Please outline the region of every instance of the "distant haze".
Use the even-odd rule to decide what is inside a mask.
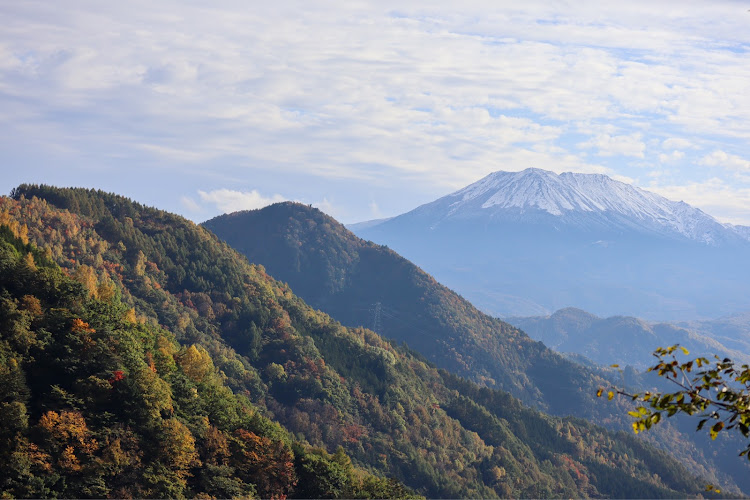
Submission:
[[[486,311],[499,316],[524,316],[544,314],[571,305],[602,315],[628,315],[654,319],[688,319],[718,316],[750,309],[750,266],[745,259],[750,251],[747,228],[723,224],[707,214],[683,202],[674,202],[602,175],[556,174],[536,168],[518,172],[496,172],[465,188],[405,214],[383,222],[351,226],[359,236],[390,246]]]

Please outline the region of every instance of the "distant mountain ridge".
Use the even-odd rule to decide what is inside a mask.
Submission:
[[[688,329],[697,331],[716,340],[729,348],[741,351],[745,353],[750,353],[750,311],[742,313],[710,320],[677,322],[676,325]]]
[[[389,246],[433,274],[440,281],[464,295],[485,311],[498,316],[527,316],[545,314],[567,307],[579,307],[602,316],[627,315],[657,320],[672,320],[714,317],[750,309],[750,269],[744,256],[750,252],[750,228],[721,223],[702,211],[683,202],[676,202],[600,174],[556,173],[534,168],[518,172],[496,172],[462,189],[392,219],[348,226],[359,236]]]
[[[750,363],[750,356],[747,351],[728,347],[712,336],[706,327],[649,322],[633,317],[620,316],[601,318],[576,308],[566,308],[547,316],[505,318],[508,322],[525,331],[529,336],[562,353],[579,354],[598,364],[606,366],[613,364],[630,365],[641,370],[653,365],[654,358],[650,355],[656,348],[677,344],[687,348],[693,357],[702,356],[710,358],[714,355],[730,358],[739,363]]]

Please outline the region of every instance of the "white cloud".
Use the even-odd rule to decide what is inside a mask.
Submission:
[[[371,214],[373,218],[378,218],[382,217],[382,215],[379,207],[377,203],[373,200],[369,203],[369,209]]]
[[[642,140],[642,134],[638,132],[628,135],[613,136],[608,134],[603,134],[593,137],[589,140],[578,144],[578,147],[585,149],[594,148],[598,150],[598,155],[603,156],[609,156],[620,155],[644,158],[645,144]]]
[[[39,178],[61,158],[76,167],[65,173],[72,181],[96,168],[113,169],[112,156],[151,166],[152,182],[168,185],[167,176],[189,163],[180,192],[196,192],[210,175],[243,179],[260,170],[282,176],[303,174],[364,184],[387,183],[459,187],[497,169],[518,170],[531,166],[560,171],[604,172],[627,178],[641,176],[631,159],[665,163],[689,182],[695,181],[692,157],[711,139],[709,150],[734,152],[721,159],[713,152],[702,162],[746,171],[750,130],[750,59],[746,9],[732,1],[700,2],[636,1],[614,4],[585,1],[562,4],[531,0],[520,3],[469,0],[460,6],[445,0],[422,5],[391,1],[346,3],[310,2],[224,3],[212,6],[166,0],[162,2],[91,3],[74,0],[66,2],[6,2],[1,5],[0,60],[0,146],[6,158],[37,157]],[[236,191],[239,195],[224,194],[222,205],[243,208],[277,198]],[[321,193],[294,193],[296,197],[317,200]],[[383,211],[390,214],[389,199],[377,198]],[[596,162],[589,160],[577,146],[594,151]],[[285,190],[257,185],[264,192]],[[219,205],[219,198],[200,201]],[[122,172],[123,182],[136,182]],[[363,211],[369,195],[362,195]]]
[[[663,153],[659,154],[658,158],[661,163],[672,163],[677,162],[681,160],[685,157],[685,153],[678,150],[674,150],[670,153]]]
[[[262,208],[271,204],[281,202],[287,199],[281,195],[276,194],[269,197],[265,197],[256,190],[246,192],[227,189],[218,189],[207,192],[205,191],[198,191],[199,196],[202,201],[213,204],[224,213],[229,213],[242,210],[252,210]]]
[[[337,207],[330,201],[325,197],[324,197],[322,201],[314,203],[312,205],[326,214],[331,216],[335,218],[338,218],[339,211]]]
[[[190,197],[186,196],[182,196],[180,199],[182,206],[189,212],[193,213],[197,213],[201,212],[202,208],[200,204]]]
[[[717,166],[730,169],[742,171],[750,171],[750,161],[739,156],[730,154],[720,150],[716,150],[711,153],[701,158],[698,162],[699,164],[709,166]]]
[[[678,185],[665,185],[653,184],[646,188],[669,199],[677,201],[684,201],[701,209],[721,221],[735,224],[750,225],[750,188],[739,188],[730,184],[719,178],[715,177],[701,182],[690,182]]]
[[[681,150],[695,148],[697,147],[693,142],[683,138],[677,138],[673,137],[664,140],[661,144],[661,147],[665,150]]]

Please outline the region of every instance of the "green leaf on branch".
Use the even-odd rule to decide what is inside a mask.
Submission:
[[[712,440],[715,440],[718,434],[724,427],[724,423],[722,422],[718,422],[712,426],[710,431],[710,435]]]

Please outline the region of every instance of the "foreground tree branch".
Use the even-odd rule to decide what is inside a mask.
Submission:
[[[635,419],[632,425],[636,433],[646,430],[659,423],[664,415],[671,417],[679,413],[700,417],[696,430],[707,428],[713,440],[721,431],[737,430],[746,438],[750,437],[750,367],[746,364],[737,368],[732,360],[716,356],[714,362],[702,357],[682,362],[676,357],[679,350],[686,356],[690,353],[678,344],[667,348],[659,348],[652,354],[658,359],[658,363],[648,369],[672,382],[680,390],[670,393],[651,392],[631,393],[623,389],[613,388],[607,392],[609,400],[613,398],[615,394],[630,398],[640,405],[635,410],[627,413]],[[750,441],[747,446],[739,455],[750,458]],[[602,397],[604,389],[600,388],[596,396]]]

